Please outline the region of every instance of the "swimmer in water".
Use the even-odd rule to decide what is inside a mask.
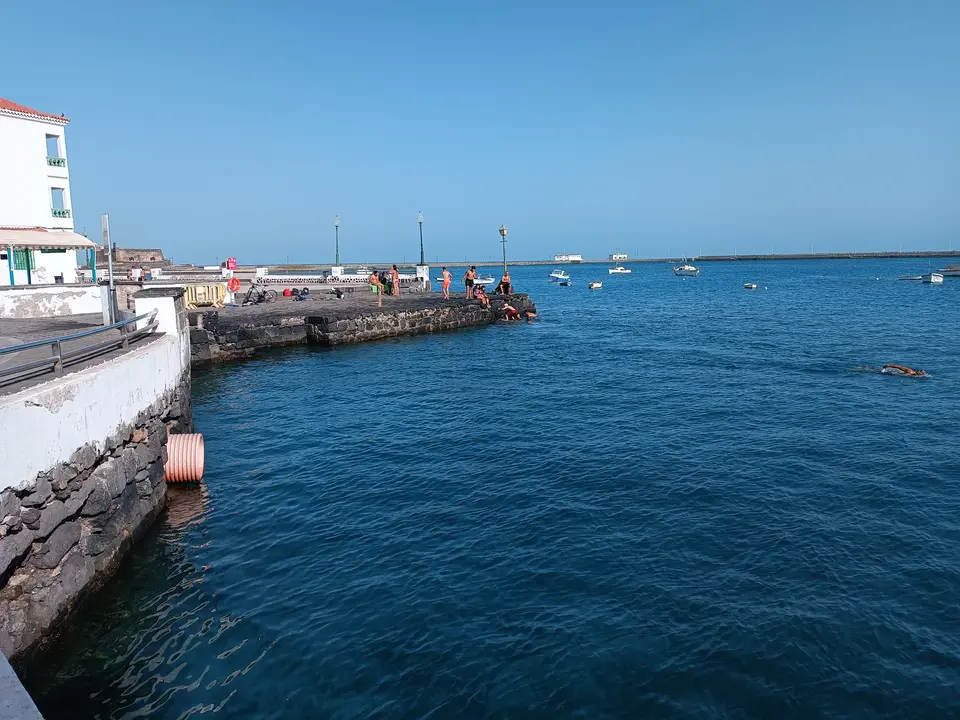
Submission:
[[[886,374],[898,375],[914,377],[923,377],[927,374],[923,370],[910,368],[906,366],[895,364],[886,364],[881,367],[881,373]]]

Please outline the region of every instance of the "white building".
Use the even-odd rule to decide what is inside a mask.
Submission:
[[[577,263],[582,262],[583,259],[581,254],[556,254],[554,261],[557,262],[566,262]]]
[[[609,259],[612,261],[624,261],[628,260],[628,255],[625,253],[621,253],[618,252],[610,254]]]
[[[38,111],[0,98],[0,285],[75,283],[77,279],[77,250],[94,250],[95,244],[74,232],[65,135],[66,118]]]

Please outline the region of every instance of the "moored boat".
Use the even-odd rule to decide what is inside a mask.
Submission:
[[[631,274],[633,269],[628,269],[621,265],[616,266],[608,269],[608,273],[612,275],[615,274]]]
[[[592,281],[588,283],[588,288],[592,290],[601,289],[602,287],[602,282],[600,281]]]
[[[558,269],[551,272],[549,276],[550,278],[561,281],[570,279],[570,275],[561,269]]]
[[[749,283],[744,283],[744,289],[757,289],[757,284],[755,283],[751,283],[747,282]]]
[[[943,283],[944,279],[943,274],[936,272],[932,272],[922,275],[921,278],[923,283],[932,284],[939,284]]]
[[[675,266],[673,269],[674,275],[685,277],[698,277],[700,270],[696,267],[689,264],[684,264],[679,266]]]

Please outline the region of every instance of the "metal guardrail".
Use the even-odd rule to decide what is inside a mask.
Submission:
[[[47,347],[51,348],[50,356],[6,367],[0,366],[0,387],[25,380],[52,371],[56,377],[62,376],[64,368],[93,358],[119,348],[127,348],[130,342],[153,332],[158,326],[156,309],[149,313],[123,320],[110,325],[75,334],[39,340],[0,349],[0,359],[7,355]],[[107,332],[118,329],[121,336],[65,352],[64,345],[69,342]],[[146,319],[146,324],[138,330],[135,324]],[[134,330],[128,329],[133,324]]]

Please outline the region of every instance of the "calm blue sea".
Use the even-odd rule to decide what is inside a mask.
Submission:
[[[217,718],[939,718],[960,717],[960,278],[938,287],[896,280],[944,264],[926,260],[703,263],[699,279],[676,279],[667,264],[635,265],[632,276],[607,276],[604,267],[572,267],[573,288],[547,284],[548,268],[517,268],[513,279],[539,304],[539,321],[335,349],[290,349],[194,374],[196,425],[206,438],[207,473],[203,488],[172,493],[170,510],[58,645],[25,675],[46,718],[185,718],[216,711]],[[931,377],[915,380],[876,373],[888,361],[925,369]],[[589,279],[603,279],[603,290],[587,291]]]

